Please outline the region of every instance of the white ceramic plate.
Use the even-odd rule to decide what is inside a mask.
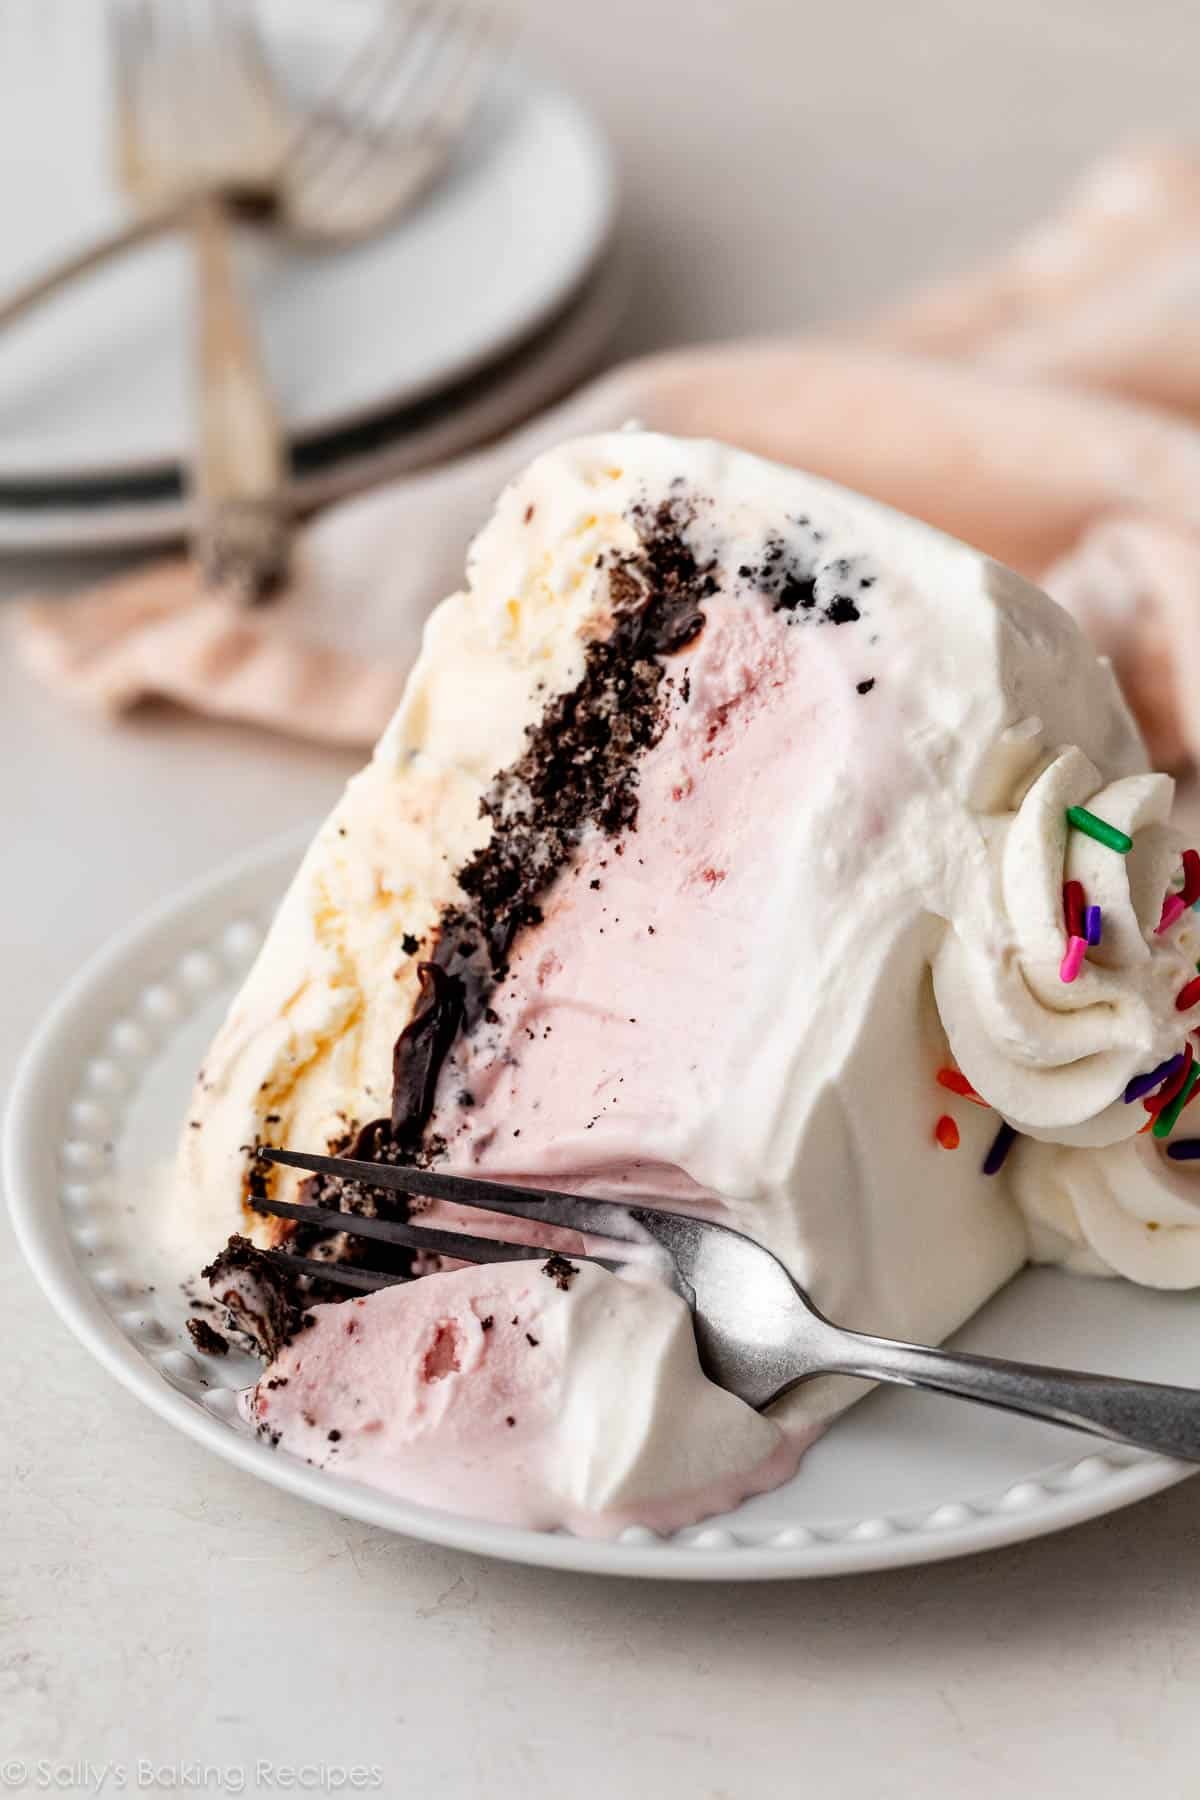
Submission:
[[[248,233],[243,258],[272,378],[291,437],[303,441],[436,392],[513,348],[563,306],[609,235],[614,177],[606,145],[577,105],[552,85],[514,66],[496,87],[445,177],[415,212],[386,234],[337,254],[300,251]],[[129,257],[75,287],[0,338],[0,483],[62,481],[178,465],[188,442],[189,263],[182,245],[168,240]],[[3,281],[17,283],[123,216],[123,203],[111,188],[103,8],[66,0],[6,0],[0,12],[4,105],[0,112],[0,240],[4,245]],[[277,59],[303,87],[313,68],[338,56],[337,36],[357,41],[379,0],[260,0]]]
[[[43,1026],[18,1075],[5,1128],[5,1172],[15,1225],[28,1260],[68,1326],[117,1378],[168,1421],[249,1472],[303,1497],[369,1523],[453,1547],[535,1564],[612,1574],[715,1579],[774,1578],[854,1572],[932,1560],[1021,1540],[1118,1508],[1183,1479],[1189,1469],[1163,1459],[1117,1450],[1056,1428],[931,1396],[894,1390],[875,1394],[830,1429],[788,1486],[666,1540],[636,1529],[609,1543],[503,1527],[405,1503],[307,1466],[254,1440],[237,1419],[231,1383],[252,1379],[252,1363],[200,1358],[183,1332],[183,1297],[160,1288],[150,1293],[135,1249],[121,1250],[119,1197],[172,1147],[198,1060],[257,944],[305,841],[293,836],[187,891],[135,925],[85,968]],[[1200,1358],[1200,1309],[1195,1298],[1029,1270],[984,1310],[958,1340],[967,1348],[1179,1382],[1192,1381]]]

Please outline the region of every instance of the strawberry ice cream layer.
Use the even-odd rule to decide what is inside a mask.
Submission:
[[[701,1374],[686,1305],[668,1290],[619,1278],[590,1263],[518,1262],[431,1276],[341,1304],[314,1307],[312,1324],[281,1353],[243,1403],[260,1436],[314,1464],[412,1501],[531,1528],[565,1527],[583,1536],[609,1536],[634,1522],[667,1532],[734,1507],[748,1495],[773,1487],[793,1473],[800,1450],[777,1426],[739,1403]]]

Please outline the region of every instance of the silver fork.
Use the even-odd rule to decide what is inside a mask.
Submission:
[[[250,603],[269,596],[287,577],[289,533],[284,432],[233,258],[233,195],[244,205],[269,199],[273,174],[283,157],[289,130],[283,106],[255,56],[246,16],[234,0],[117,0],[109,8],[115,103],[115,163],[122,189],[146,212],[182,199],[194,260],[196,307],[194,382],[197,432],[191,472],[193,539],[203,580]]]
[[[588,1246],[586,1257],[613,1267],[651,1246],[664,1256],[675,1287],[691,1307],[700,1360],[710,1379],[760,1410],[800,1383],[821,1375],[838,1374],[926,1389],[1047,1420],[1120,1443],[1190,1461],[1200,1461],[1200,1391],[961,1353],[893,1341],[841,1328],[825,1318],[776,1257],[753,1240],[723,1225],[646,1206],[357,1160],[262,1147],[257,1154],[264,1161],[407,1195],[435,1199],[579,1232]],[[258,1210],[288,1219],[473,1262],[547,1258],[549,1249],[265,1198],[255,1201]],[[304,1266],[326,1279],[382,1287],[404,1277],[373,1274],[315,1261]],[[604,1239],[610,1255],[598,1255],[591,1245]],[[272,1254],[286,1264],[298,1261],[285,1251]]]
[[[202,560],[216,576],[231,565],[251,595],[280,576],[285,552],[287,470],[282,436],[248,317],[237,292],[229,238],[230,219],[269,225],[288,239],[312,248],[353,244],[407,214],[446,167],[499,67],[509,33],[491,0],[381,0],[376,20],[324,82],[319,96],[301,107],[273,78],[248,0],[110,0],[118,178],[138,204],[132,221],[68,256],[0,301],[0,330],[115,255],[170,229],[190,224],[197,253],[202,325],[197,348],[201,426],[197,476]]]
[[[333,73],[318,100],[299,109],[290,99],[287,141],[274,170],[256,169],[249,181],[239,170],[209,171],[211,184],[241,220],[268,225],[291,241],[314,248],[351,242],[404,216],[445,167],[500,66],[510,32],[499,12],[483,0],[417,0],[385,6],[380,24]],[[179,225],[194,197],[195,183],[185,193],[173,193],[13,289],[0,302],[0,330],[113,257]],[[256,82],[271,81],[251,20],[242,20],[240,47]]]

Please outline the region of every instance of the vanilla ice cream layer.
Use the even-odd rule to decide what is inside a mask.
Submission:
[[[1145,1120],[1121,1098],[1127,1081],[1179,1050],[1194,1016],[1175,1007],[1200,950],[1193,914],[1161,936],[1153,930],[1182,845],[1168,824],[1172,783],[1152,773],[1109,671],[1044,594],[963,545],[833,486],[713,444],[622,432],[563,446],[508,488],[470,554],[467,588],[437,609],[397,718],[315,841],[202,1074],[181,1148],[177,1204],[192,1211],[205,1255],[225,1231],[244,1228],[254,1142],[337,1147],[388,1114],[441,1166],[708,1209],[769,1246],[838,1321],[879,1333],[936,1341],[961,1324],[1027,1257],[1025,1166],[1065,1145],[1104,1159]],[[1062,882],[1071,877],[1104,909],[1105,932],[1074,983],[1063,982]],[[610,760],[626,732],[607,807],[582,783],[577,811],[564,813],[550,752],[556,739]],[[669,613],[671,630],[635,651],[637,680],[616,703],[597,675],[640,605]],[[797,1388],[776,1414],[801,1442],[856,1391],[832,1381]],[[440,957],[465,999],[440,1050],[417,964]],[[1092,809],[1134,839],[1125,857],[1067,828],[1067,807]],[[491,948],[486,945],[510,877],[537,895]],[[982,1165],[1002,1118],[1026,1140],[996,1177]],[[935,1079],[953,1060],[988,1105],[955,1100]],[[944,1111],[957,1120],[959,1149],[943,1150],[933,1128]],[[683,1407],[664,1407],[675,1433],[692,1433]],[[260,1242],[278,1228],[248,1215]]]

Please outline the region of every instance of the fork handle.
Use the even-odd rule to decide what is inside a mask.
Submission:
[[[193,201],[190,217],[197,289],[196,383],[198,431],[194,472],[194,543],[205,582],[228,589],[249,603],[265,599],[285,581],[288,564],[289,524],[287,497],[287,461],[282,431],[253,326],[239,287],[232,254],[232,228],[228,209],[219,194],[202,194]]]
[[[835,1372],[935,1391],[1049,1421],[1137,1448],[1200,1463],[1200,1391],[1196,1390],[917,1346],[839,1330],[826,1367]]]

